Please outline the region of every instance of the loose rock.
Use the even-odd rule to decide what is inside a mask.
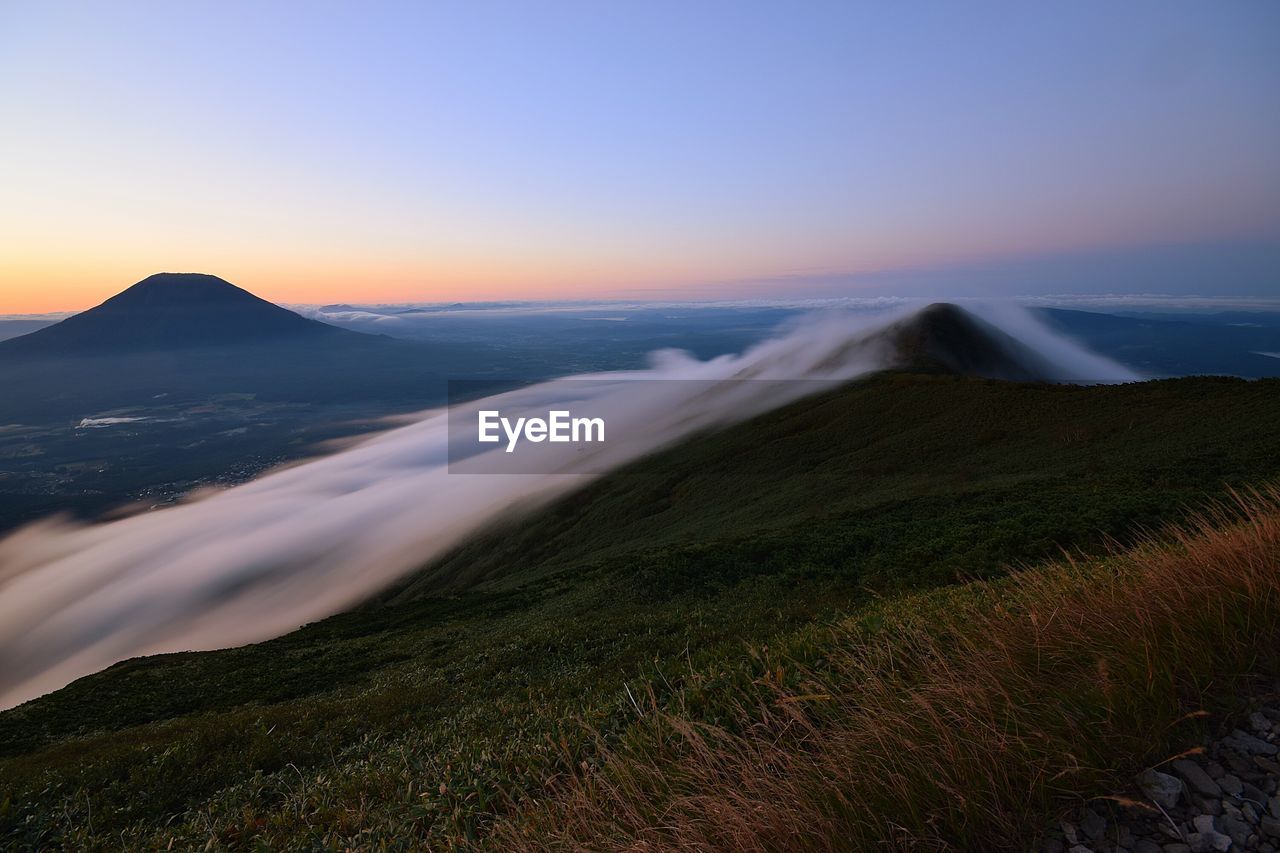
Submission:
[[[1134,787],[1116,802],[1134,801],[1135,805],[1110,806],[1095,804],[1078,809],[1060,823],[1061,835],[1042,843],[1041,853],[1235,853],[1241,851],[1280,853],[1280,749],[1270,740],[1280,740],[1280,688],[1242,721],[1242,726],[1207,744],[1203,750],[1134,776]]]
[[[1183,783],[1179,778],[1150,768],[1137,777],[1138,786],[1146,796],[1161,807],[1167,810],[1176,807],[1183,791]],[[1277,804],[1280,806],[1280,797]]]
[[[1238,729],[1231,733],[1223,742],[1239,751],[1252,755],[1275,756],[1280,750],[1275,745]]]
[[[1190,789],[1208,798],[1217,799],[1221,797],[1222,791],[1219,785],[1208,774],[1204,768],[1189,759],[1182,759],[1172,762],[1172,768],[1183,780]]]

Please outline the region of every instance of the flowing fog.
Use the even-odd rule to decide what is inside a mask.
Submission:
[[[451,474],[447,466],[447,420],[445,410],[426,411],[413,422],[335,453],[171,508],[94,525],[49,521],[29,526],[0,541],[0,708],[10,707],[125,659],[147,654],[234,646],[275,637],[356,604],[460,543],[465,537],[513,508],[526,509],[586,483],[588,479],[700,431],[732,424],[892,363],[894,355],[881,332],[909,309],[877,314],[812,316],[740,355],[701,361],[675,351],[654,353],[649,370],[593,375],[590,383],[556,380],[469,404],[467,410],[533,408],[542,401],[574,399],[573,410],[607,419],[607,442],[592,447],[588,458],[571,446],[545,446],[553,474]],[[1028,312],[1007,307],[974,311],[1050,360],[1064,380],[1085,376],[1095,381],[1125,381],[1140,377],[1047,331]],[[695,379],[701,382],[642,382],[638,379]],[[809,381],[743,383],[739,379]]]

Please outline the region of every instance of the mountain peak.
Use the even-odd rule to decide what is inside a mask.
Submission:
[[[151,275],[133,285],[125,291],[163,286],[190,286],[207,285],[244,292],[248,292],[213,274],[190,272],[159,272]]]
[[[179,273],[163,272],[151,275],[104,302],[99,308],[131,308],[141,306],[213,304],[239,302],[276,306],[217,276],[201,273]]]
[[[829,358],[826,367],[853,362],[887,364],[897,370],[920,373],[943,373],[1018,381],[1047,381],[1057,374],[1052,365],[1039,354],[999,329],[957,305],[950,303],[932,303],[888,325],[852,338]]]
[[[48,357],[107,353],[167,350],[207,346],[219,346],[355,334],[304,317],[261,298],[221,278],[209,274],[163,272],[149,276],[97,306],[44,329],[0,343],[0,352]]]
[[[938,372],[1022,381],[1044,381],[1055,372],[1041,355],[975,315],[952,303],[933,303],[891,327],[889,334],[899,368],[920,372]]]

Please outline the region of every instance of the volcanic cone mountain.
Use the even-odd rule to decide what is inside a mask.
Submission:
[[[193,273],[159,273],[144,279],[101,304],[44,329],[0,343],[0,354],[52,357],[87,354],[135,352],[350,336],[356,334],[304,317],[258,297],[216,276]]]

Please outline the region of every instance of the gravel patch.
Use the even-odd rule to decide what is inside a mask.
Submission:
[[[1040,847],[1041,853],[1224,853],[1228,851],[1280,852],[1280,689],[1259,698],[1237,726],[1205,745],[1203,750],[1141,773],[1134,780],[1134,788],[1105,806],[1091,805],[1080,808],[1050,830]]]

